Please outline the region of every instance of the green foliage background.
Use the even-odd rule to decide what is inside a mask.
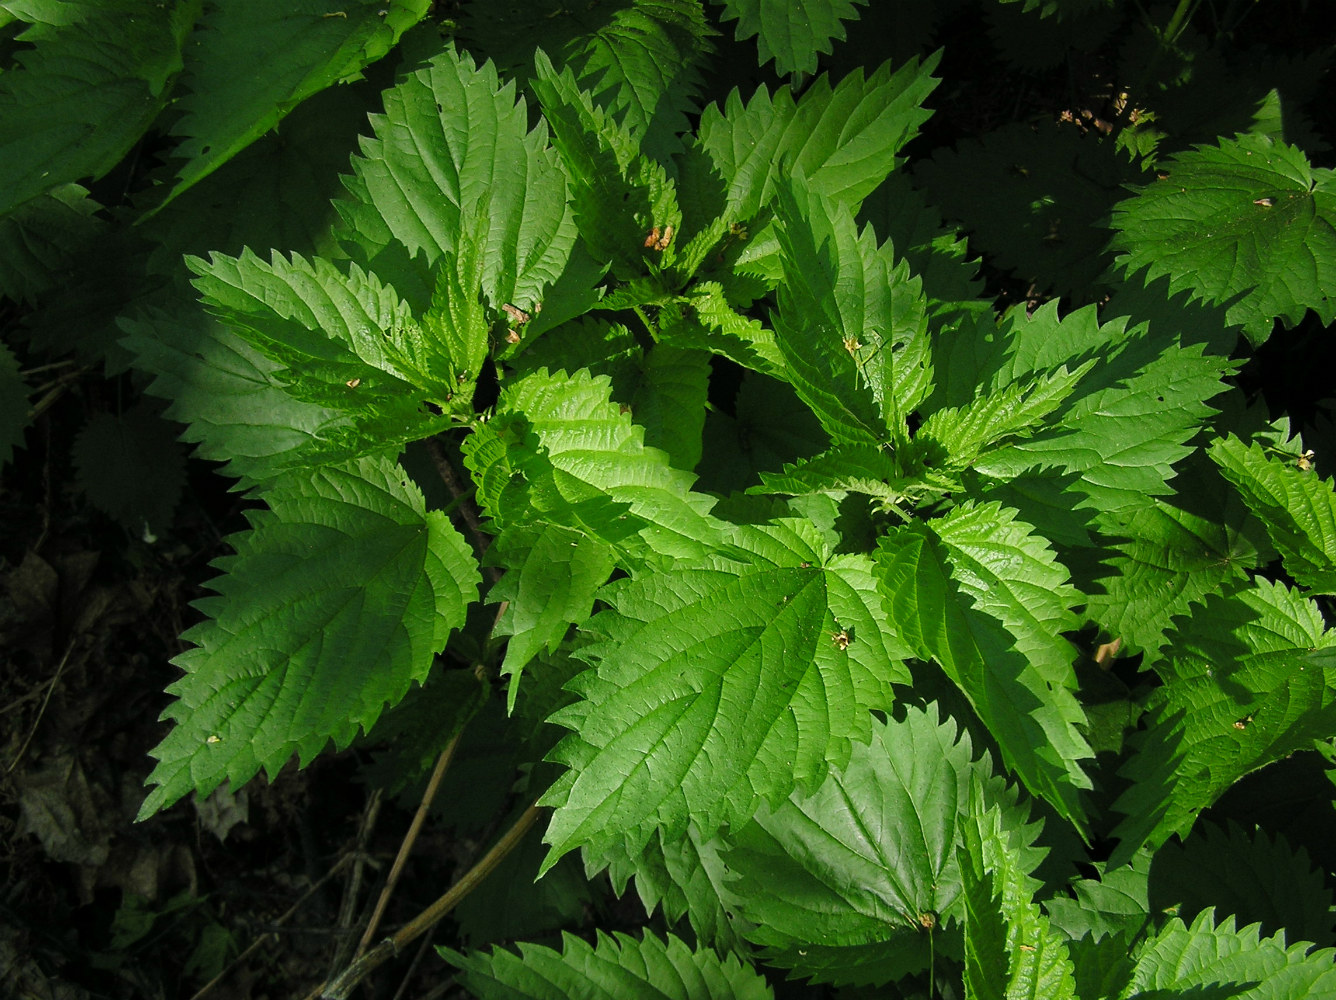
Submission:
[[[169,427],[258,504],[197,610],[140,817],[359,742],[398,749],[374,779],[401,789],[458,733],[490,745],[491,780],[547,807],[540,850],[508,874],[512,916],[461,912],[462,937],[441,953],[475,996],[769,996],[784,974],[854,997],[1333,996],[1332,852],[1324,830],[1230,823],[1219,802],[1252,772],[1332,756],[1336,729],[1336,516],[1325,405],[1258,394],[1267,357],[1299,365],[1336,319],[1336,201],[1328,108],[1313,104],[1331,49],[1288,55],[1257,24],[1302,25],[1302,3],[1192,3],[1145,9],[1094,0],[865,5],[843,0],[635,0],[561,6],[305,0],[0,0],[0,288],[12,318],[0,356],[0,461],[41,413],[41,364],[70,360],[142,390],[142,401],[90,417],[72,451],[87,500],[139,536],[169,530],[184,461]],[[584,940],[550,887],[578,900],[607,876],[618,894],[635,889],[652,925]],[[992,101],[990,75],[1040,95],[1018,115]]]

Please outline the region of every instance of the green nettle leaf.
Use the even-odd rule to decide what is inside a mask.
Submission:
[[[476,953],[467,955],[445,948],[438,949],[441,956],[461,970],[460,979],[474,995],[485,1000],[566,1000],[571,997],[612,998],[627,997],[661,997],[665,1000],[772,1000],[773,994],[763,976],[731,955],[721,960],[711,949],[693,950],[673,935],[663,941],[648,932],[639,940],[621,933],[610,936],[599,930],[594,947],[564,931],[561,953],[545,946],[527,943],[518,945],[519,955],[496,947],[490,954]]]
[[[856,4],[866,5],[867,0],[739,0],[715,0],[724,6],[723,20],[737,20],[736,37],[740,41],[757,35],[760,66],[775,59],[777,72],[781,75],[816,72],[818,55],[831,53],[831,39],[844,41],[846,30],[843,21],[858,19]]]
[[[1044,901],[1044,907],[1053,926],[1060,928],[1073,943],[1086,939],[1135,938],[1143,931],[1149,919],[1149,871],[1152,860],[1151,851],[1139,851],[1127,865],[1114,866],[1101,862],[1093,864],[1099,878],[1073,880],[1068,887],[1072,895],[1060,893]],[[1124,963],[1118,966],[1130,979],[1131,963]],[[1127,948],[1122,948],[1122,958],[1127,959]]]
[[[1315,950],[1306,942],[1288,944],[1283,934],[1261,939],[1258,924],[1238,928],[1232,915],[1216,925],[1214,911],[1208,908],[1198,915],[1189,927],[1175,917],[1138,951],[1134,978],[1130,986],[1134,995],[1216,996],[1210,989],[1229,989],[1228,996],[1260,1000],[1273,997],[1291,1000],[1329,995],[1336,991],[1336,953],[1331,949]]]
[[[1272,542],[1281,555],[1287,572],[1300,584],[1319,594],[1336,594],[1336,496],[1330,480],[1321,479],[1310,469],[1299,468],[1308,461],[1302,457],[1299,464],[1283,461],[1269,454],[1255,441],[1249,446],[1231,435],[1213,442],[1208,453],[1225,475],[1239,490],[1245,503],[1261,520]]]
[[[496,625],[495,634],[509,636],[501,674],[510,675],[509,708],[513,711],[520,673],[526,664],[543,651],[553,652],[574,623],[584,621],[590,614],[597,590],[606,582],[616,562],[612,547],[571,528],[548,524],[535,529],[504,532],[488,554],[489,560],[509,569],[489,595],[489,603],[508,602]]]
[[[631,413],[636,423],[644,427],[646,444],[664,451],[675,468],[690,471],[699,463],[702,450],[702,434],[706,413],[707,389],[710,370],[708,356],[704,351],[659,344],[647,353],[640,370],[638,383],[631,401]]]
[[[0,295],[17,302],[37,303],[41,296],[59,287],[59,277],[75,260],[107,235],[108,224],[96,215],[101,207],[80,184],[65,184],[29,201],[0,220]]]
[[[813,793],[795,792],[774,810],[762,807],[750,823],[730,834],[725,860],[734,877],[729,886],[748,925],[747,937],[768,947],[766,959],[829,982],[885,982],[928,968],[935,935],[958,939],[962,908],[962,878],[957,855],[962,825],[969,822],[971,799],[977,795],[1001,808],[1007,828],[1017,830],[1016,850],[1027,866],[1036,866],[1045,853],[1031,844],[1039,826],[1027,824],[1028,811],[993,773],[987,753],[975,760],[968,736],[961,736],[952,720],[939,721],[936,704],[923,710],[909,706],[902,717],[874,724],[870,744],[855,746],[847,765],[831,774]]]
[[[536,78],[531,82],[553,134],[553,142],[565,167],[581,238],[595,259],[611,263],[618,277],[629,280],[645,273],[652,266],[672,261],[675,232],[681,229],[682,218],[673,183],[661,165],[644,154],[632,132],[595,103],[591,95],[580,88],[568,67],[558,73],[541,49],[535,56]]]
[[[837,442],[875,444],[907,438],[906,418],[927,395],[932,375],[925,304],[919,280],[909,275],[907,262],[894,263],[890,244],[878,245],[870,226],[859,233],[849,207],[825,198],[799,182],[781,189],[778,213],[784,272],[772,323],[790,382]]]
[[[1154,497],[1172,492],[1166,481],[1174,476],[1173,466],[1193,450],[1186,444],[1214,411],[1204,402],[1227,388],[1220,378],[1236,366],[1226,359],[1205,354],[1200,344],[1184,347],[1151,334],[1144,324],[1125,331],[1123,319],[1099,326],[1092,306],[1059,320],[1055,303],[1049,303],[1030,317],[1012,312],[994,349],[975,362],[980,381],[1000,391],[1012,382],[1101,351],[1102,356],[1040,430],[977,459],[974,468],[989,479],[1003,483],[1036,468],[1056,468],[1079,476],[1067,489],[1068,502],[1111,517],[1150,505]],[[953,362],[968,357],[959,347],[944,357]]]
[[[268,265],[247,250],[237,259],[215,254],[208,263],[192,258],[187,262],[200,276],[195,283],[205,304],[272,358],[287,365],[287,390],[299,399],[360,411],[364,419],[387,409],[403,422],[404,430],[423,438],[441,424],[420,407],[424,397],[448,410],[469,412],[472,386],[486,353],[488,328],[479,302],[480,244],[461,233],[458,249],[442,256],[434,301],[419,322],[393,288],[351,263],[346,274],[323,257],[309,262],[294,254],[290,262],[276,253]]]
[[[472,409],[461,405],[470,397],[489,348],[490,323],[480,296],[485,276],[484,242],[487,225],[486,217],[471,219],[467,213],[462,219],[456,249],[443,253],[431,307],[422,316],[420,341],[411,345],[414,353],[422,356],[409,361],[417,368],[435,375],[438,371],[443,374],[447,400],[452,392],[462,396],[460,409]]]
[[[500,84],[490,62],[476,67],[472,57],[449,47],[384,94],[385,115],[371,115],[375,137],[362,139],[362,156],[353,158],[353,176],[344,180],[353,198],[336,203],[349,231],[345,235],[371,259],[396,240],[412,256],[421,253],[432,268],[447,251],[457,251],[459,235],[472,232],[465,217],[487,220],[482,242],[482,288],[492,311],[508,304],[529,314],[535,311],[546,287],[556,281],[566,267],[576,235],[563,172],[542,124],[529,131],[527,105],[514,97],[514,83]]]
[[[166,5],[160,0],[107,0],[101,3],[19,4],[17,12],[5,11],[4,19],[30,22],[16,37],[15,62],[0,79],[0,216],[63,183],[105,175],[140,138],[171,98],[171,81],[181,71],[183,46],[201,6],[199,0],[179,0]]]
[[[1169,841],[1154,856],[1149,896],[1140,909],[1160,911],[1172,905],[1176,916],[1187,922],[1208,907],[1233,915],[1244,925],[1260,922],[1262,934],[1285,933],[1288,940],[1306,940],[1327,948],[1336,943],[1334,898],[1319,868],[1315,868],[1305,849],[1292,850],[1283,836],[1270,837],[1263,829],[1246,831],[1231,820],[1226,831],[1208,822],[1199,825],[1185,842]]]
[[[781,473],[760,472],[761,485],[749,488],[748,493],[761,494],[779,493],[796,496],[814,493],[861,493],[876,499],[889,508],[904,500],[914,505],[929,495],[949,491],[950,481],[919,469],[905,470],[895,454],[874,446],[850,444],[838,446],[811,458],[787,464]]]
[[[588,627],[599,641],[576,654],[592,666],[570,684],[581,699],[550,720],[572,729],[551,756],[569,769],[541,801],[557,807],[545,838],[553,847],[545,866],[581,844],[596,854],[603,845],[626,841],[636,850],[661,826],[672,837],[692,821],[706,834],[749,816],[761,798],[775,804],[796,787],[810,788],[848,759],[852,741],[866,742],[871,733],[869,709],[890,706],[890,683],[908,681],[897,639],[882,632],[870,566],[866,557],[832,556],[806,521],[737,530],[737,559],[716,558],[696,566],[681,565],[610,585],[600,596],[613,608],[594,617]]]
[[[575,70],[581,85],[621,125],[638,138],[644,154],[664,164],[682,148],[681,136],[691,131],[687,115],[699,111],[698,96],[704,79],[702,68],[714,52],[709,40],[716,33],[706,20],[701,5],[693,0],[635,0],[632,6],[616,10],[607,24],[578,40],[564,62]]]
[[[1131,512],[1124,518],[1105,517],[1100,526],[1111,535],[1112,555],[1104,561],[1110,573],[1098,577],[1087,604],[1086,615],[1101,626],[1110,638],[1121,638],[1129,652],[1141,651],[1147,654],[1147,666],[1155,661],[1173,617],[1188,614],[1190,605],[1224,589],[1230,581],[1243,579],[1247,570],[1257,568],[1257,552],[1236,525],[1211,521],[1158,500],[1151,505]]]
[[[753,370],[781,379],[785,378],[786,365],[773,333],[758,320],[742,315],[733,308],[719,283],[707,281],[696,282],[677,300],[661,310],[659,321],[661,336],[677,346],[703,348]]]
[[[719,951],[744,946],[735,929],[724,901],[733,899],[726,886],[728,872],[721,853],[726,845],[720,836],[705,838],[690,824],[684,836],[667,838],[660,832],[652,837],[643,850],[629,851],[625,844],[608,846],[597,861],[607,864],[607,874],[618,896],[624,894],[627,880],[634,876],[636,892],[648,914],[661,906],[666,917],[673,922],[686,915],[702,943],[710,943]]]
[[[1061,633],[1074,629],[1078,621],[1071,609],[1080,599],[1046,541],[1001,504],[964,504],[940,519],[898,527],[881,539],[876,562],[886,612],[919,658],[935,660],[969,700],[997,742],[1005,759],[1033,793],[1049,801],[1064,818],[1085,829],[1080,790],[1092,787],[1079,762],[1093,755],[1080,729],[1087,724],[1085,713],[1075,697],[1074,650]]]
[[[628,409],[610,400],[610,379],[580,371],[570,376],[541,369],[512,383],[502,394],[492,419],[479,426],[464,444],[465,462],[477,481],[484,510],[500,530],[537,523],[563,525],[611,545],[625,558],[634,562],[658,556],[672,558],[700,558],[728,545],[728,526],[709,514],[716,499],[690,490],[695,476],[672,467],[665,452],[644,446],[644,430],[632,422]]]
[[[1312,308],[1326,325],[1336,319],[1336,303],[1329,291],[1336,283],[1336,181],[1332,170],[1312,168],[1302,150],[1260,135],[1241,135],[1233,139],[1221,139],[1216,147],[1201,147],[1179,154],[1160,165],[1165,177],[1146,186],[1114,208],[1114,249],[1122,252],[1118,260],[1128,275],[1147,269],[1146,281],[1169,274],[1171,293],[1186,288],[1210,303],[1232,302],[1226,315],[1256,344],[1267,340],[1277,317],[1292,327]]]
[[[164,415],[188,425],[183,440],[198,444],[198,457],[227,463],[223,471],[246,487],[293,469],[305,469],[367,455],[391,455],[402,444],[428,434],[433,426],[442,426],[414,408],[414,420],[400,420],[393,405],[384,411],[346,408],[299,399],[290,394],[288,370],[220,322],[199,311],[174,315],[151,309],[135,320],[121,320],[129,335],[124,342],[137,358],[141,369],[154,375],[149,392],[172,401]]]
[[[1312,601],[1285,586],[1260,580],[1232,594],[1211,596],[1167,637],[1164,659],[1157,668],[1166,683],[1150,696],[1151,727],[1133,738],[1136,750],[1120,772],[1133,783],[1114,805],[1125,816],[1113,833],[1122,839],[1122,852],[1163,842],[1172,834],[1186,835],[1197,815],[1242,776],[1330,736],[1336,724],[1336,656],[1329,652],[1336,644],[1336,634],[1326,628],[1320,610]]]
[[[390,52],[402,33],[426,16],[429,0],[311,0],[297,4],[274,4],[264,0],[230,0],[211,6],[192,42],[183,82],[186,93],[180,100],[182,115],[172,131],[183,140],[175,152],[187,160],[169,197],[173,198],[195,184],[275,126],[286,114],[308,97],[335,84],[358,79],[361,69]],[[241,66],[264,66],[263,76],[236,72]]]
[[[1073,393],[1082,377],[1096,365],[1091,359],[1071,373],[1064,364],[1051,374],[1013,383],[998,393],[977,397],[973,402],[962,407],[937,410],[926,418],[915,435],[915,444],[932,454],[933,464],[955,469],[967,468],[987,449],[1013,437],[1026,437]]]
[[[249,515],[254,529],[236,539],[237,554],[215,564],[225,572],[210,585],[219,594],[197,604],[210,618],[184,634],[196,647],[174,660],[187,674],[168,689],[179,698],[163,714],[176,725],[153,753],[159,762],[148,780],[157,786],[141,806],[140,818],[150,816],[191,791],[206,795],[225,779],[239,786],[263,768],[271,777],[294,755],[303,766],[331,741],[339,748],[373,725],[387,703],[398,703],[413,681],[422,682],[452,629],[462,626],[468,605],[478,598],[478,570],[467,545],[441,512],[426,512],[422,495],[393,461],[362,459],[349,465],[282,477],[263,494],[270,509]]]
[[[964,824],[962,843],[958,850],[965,900],[965,996],[1014,1000],[1065,1000],[1075,997],[1074,971],[1065,943],[1033,900],[1039,884],[1020,863],[1016,832],[1003,824],[1000,811],[995,807],[985,810],[976,798],[970,818]],[[1005,987],[998,972],[1007,969]]]
[[[886,63],[866,79],[858,69],[832,87],[824,74],[810,84],[796,103],[788,86],[778,88],[773,98],[762,86],[746,105],[734,89],[722,109],[710,104],[702,113],[697,140],[713,162],[726,186],[726,217],[729,222],[749,222],[774,198],[777,186],[786,175],[802,173],[812,188],[833,200],[856,207],[902,160],[896,154],[913,138],[931,113],[921,106],[938,83],[931,75],[940,57],[936,54],[921,62],[914,58],[894,72]]]

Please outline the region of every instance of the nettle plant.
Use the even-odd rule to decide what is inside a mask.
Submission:
[[[192,627],[142,817],[362,739],[394,746],[384,783],[400,788],[457,735],[484,729],[543,828],[546,853],[520,881],[570,888],[605,871],[619,893],[633,886],[660,930],[443,954],[477,996],[770,996],[763,966],[820,982],[947,997],[1314,996],[1336,992],[1330,892],[1306,854],[1265,831],[1195,821],[1246,774],[1303,750],[1330,754],[1336,719],[1336,646],[1323,601],[1336,591],[1336,495],[1300,435],[1243,398],[1234,376],[1275,327],[1336,315],[1336,182],[1284,137],[1278,96],[1230,133],[1171,131],[1194,82],[1125,97],[1112,126],[1006,126],[908,166],[906,147],[928,123],[941,52],[816,75],[817,55],[864,31],[851,4],[726,3],[719,21],[688,0],[644,0],[541,50],[542,17],[526,23],[503,73],[487,58],[488,16],[460,43],[421,32],[372,117],[319,252],[215,252],[186,259],[203,310],[147,308],[121,321],[125,347],[192,442],[259,502]],[[790,82],[708,93],[722,31],[749,43]],[[999,309],[949,217],[962,219],[993,267],[1038,274],[1056,297]],[[1143,83],[1187,44],[1181,8],[1138,36]],[[1048,212],[1032,193],[1055,181],[1092,197],[1089,218]],[[493,787],[459,786],[490,803]]]

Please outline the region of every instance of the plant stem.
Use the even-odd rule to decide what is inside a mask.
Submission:
[[[437,792],[444,774],[455,752],[463,732],[462,726],[439,756],[415,815],[405,835],[366,929],[357,946],[356,955],[360,957],[374,936],[390,897],[397,884],[409,855]]]
[[[400,954],[401,950],[436,924],[487,876],[519,843],[537,818],[540,808],[536,803],[530,805],[490,851],[456,882],[448,891],[392,936],[385,939],[350,965],[340,974],[308,995],[307,1000],[345,1000],[358,983],[387,960]]]

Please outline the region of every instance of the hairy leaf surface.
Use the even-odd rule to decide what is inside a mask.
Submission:
[[[1205,402],[1226,388],[1221,378],[1235,367],[1226,359],[1205,354],[1200,345],[1183,347],[1150,334],[1144,326],[1124,331],[1121,320],[1099,326],[1092,308],[1061,319],[1051,304],[1028,318],[1017,316],[1004,326],[1007,335],[978,360],[980,380],[988,379],[999,388],[1025,375],[1100,352],[1100,361],[1048,420],[1048,426],[977,461],[974,468],[991,479],[1007,480],[1034,468],[1054,467],[1080,476],[1068,489],[1071,502],[1107,514],[1147,507],[1152,497],[1172,492],[1166,482],[1174,475],[1173,465],[1191,453],[1187,443],[1213,410]]]
[[[554,651],[573,623],[584,621],[590,614],[597,590],[606,582],[616,562],[612,547],[573,529],[549,524],[530,530],[504,532],[489,551],[489,560],[509,569],[489,595],[490,603],[507,602],[495,628],[495,634],[509,637],[500,673],[511,676],[508,702],[513,711],[520,673],[526,664],[544,650]]]
[[[198,444],[198,457],[227,463],[223,471],[246,487],[293,469],[306,469],[368,455],[392,456],[403,443],[426,436],[445,423],[415,408],[406,420],[393,410],[370,412],[298,398],[290,393],[290,370],[216,320],[197,311],[174,315],[159,311],[146,312],[140,319],[121,323],[129,335],[125,342],[143,369],[154,376],[148,391],[172,401],[164,415],[188,425],[183,439]]]
[[[1201,912],[1189,926],[1174,918],[1139,951],[1132,987],[1141,994],[1209,995],[1208,990],[1229,984],[1231,996],[1247,1000],[1296,1000],[1332,994],[1336,989],[1336,953],[1330,949],[1314,950],[1305,941],[1288,945],[1283,934],[1261,939],[1257,925],[1239,928],[1231,915],[1217,924],[1213,909]]]
[[[348,465],[283,478],[264,493],[270,511],[251,514],[252,530],[236,539],[237,554],[217,561],[224,574],[210,584],[218,595],[198,602],[209,618],[184,634],[195,647],[174,660],[187,674],[168,689],[178,698],[163,714],[176,724],[153,753],[159,762],[148,780],[156,786],[141,808],[141,818],[151,815],[193,790],[205,796],[225,778],[237,787],[263,768],[272,777],[294,754],[304,766],[329,742],[345,747],[360,729],[370,729],[386,704],[400,701],[412,681],[422,682],[452,629],[462,626],[468,605],[477,599],[478,571],[467,545],[441,512],[425,512],[422,495],[392,460],[363,459]]]
[[[464,446],[466,462],[479,483],[479,499],[499,528],[541,521],[563,525],[604,541],[635,562],[655,554],[665,557],[702,557],[728,544],[726,526],[708,513],[716,500],[690,490],[695,477],[670,465],[665,452],[644,446],[644,430],[632,423],[630,414],[610,399],[610,379],[580,371],[570,375],[539,370],[514,382],[503,394],[493,419],[479,427]]]
[[[590,94],[580,88],[569,68],[558,72],[540,50],[535,59],[537,75],[532,83],[553,134],[553,142],[565,167],[580,236],[596,260],[612,264],[614,273],[627,280],[643,274],[651,261],[672,260],[673,233],[681,229],[682,219],[673,184],[662,166],[644,154],[635,135],[595,102]]]
[[[784,273],[772,322],[790,382],[838,443],[877,444],[906,437],[905,419],[926,396],[932,372],[927,331],[926,305],[919,281],[909,275],[907,262],[894,263],[891,245],[878,245],[870,227],[859,233],[850,207],[820,196],[799,182],[783,188],[779,202],[780,236]]]
[[[1100,525],[1111,537],[1112,556],[1105,561],[1109,572],[1097,578],[1098,592],[1090,593],[1086,613],[1112,638],[1122,639],[1129,650],[1147,653],[1147,664],[1153,662],[1174,617],[1187,614],[1191,604],[1245,576],[1245,571],[1256,567],[1256,551],[1236,525],[1217,523],[1157,500],[1152,505],[1131,512],[1124,518],[1105,517]]]
[[[567,53],[566,63],[574,69],[582,85],[615,120],[639,140],[642,153],[664,164],[682,148],[681,136],[691,130],[687,115],[699,111],[699,93],[704,80],[703,67],[714,53],[709,38],[716,33],[707,23],[699,3],[689,0],[639,0],[615,12],[609,23],[579,40],[574,50]]]
[[[1074,971],[1064,942],[1035,902],[1033,897],[1039,885],[1021,861],[1017,832],[1004,825],[1000,810],[995,807],[986,810],[976,796],[958,851],[965,901],[965,996],[1003,1000],[1065,1000],[1075,997]],[[1000,972],[1007,969],[1004,988]]]

